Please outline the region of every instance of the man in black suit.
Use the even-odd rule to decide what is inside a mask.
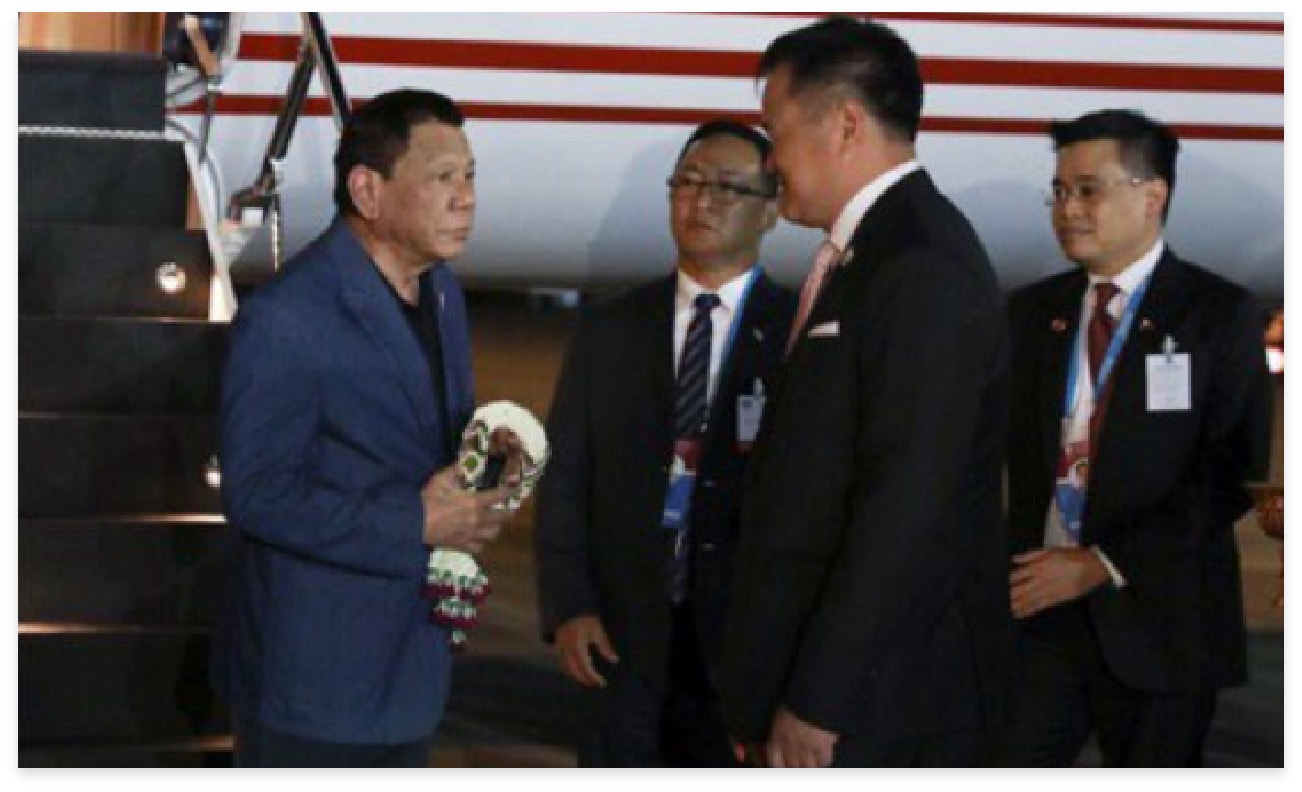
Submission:
[[[731,585],[732,554],[737,541],[742,477],[765,400],[781,361],[795,302],[794,295],[772,283],[757,264],[762,236],[776,224],[775,183],[765,166],[770,141],[750,126],[722,120],[700,126],[684,146],[669,182],[671,225],[678,252],[677,272],[592,308],[582,319],[570,346],[547,424],[554,450],[540,490],[536,549],[543,628],[568,676],[591,691],[588,729],[580,745],[579,760],[585,766],[722,766],[735,763],[714,694],[721,631]]]
[[[1175,256],[1162,237],[1175,179],[1178,141],[1168,128],[1136,112],[1102,111],[1052,126],[1058,162],[1049,200],[1055,232],[1065,255],[1081,268],[1030,285],[1009,300],[1013,343],[1013,390],[1009,462],[1012,608],[1018,621],[1020,670],[1005,760],[1012,765],[1070,766],[1094,729],[1108,766],[1197,766],[1218,689],[1245,680],[1245,631],[1234,523],[1251,505],[1242,483],[1263,464],[1268,447],[1269,393],[1258,311],[1246,291]]]
[[[1001,699],[1010,625],[1000,482],[1007,409],[1007,342],[1002,300],[985,252],[967,220],[914,160],[923,89],[915,53],[889,28],[838,16],[778,38],[762,57],[764,123],[774,142],[773,162],[781,181],[780,210],[787,219],[828,232],[801,297],[786,366],[772,394],[747,484],[733,604],[725,632],[722,700],[731,733],[754,757],[779,767],[973,764]]]

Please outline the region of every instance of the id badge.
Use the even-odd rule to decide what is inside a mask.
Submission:
[[[756,377],[752,395],[738,395],[737,400],[737,426],[736,441],[741,450],[748,450],[753,444],[758,436],[766,404],[766,396],[762,381]]]
[[[1191,356],[1187,354],[1153,354],[1147,356],[1146,362],[1147,386],[1147,411],[1152,412],[1188,412],[1191,408]]]
[[[700,448],[700,442],[679,441],[675,443],[675,452],[669,475],[662,517],[662,525],[665,530],[675,533],[682,531],[688,518],[695,481]]]
[[[762,395],[752,396],[738,396],[737,409],[737,442],[746,445],[754,443],[758,435],[765,407],[766,397]]]

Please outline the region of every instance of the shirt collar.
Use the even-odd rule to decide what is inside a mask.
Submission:
[[[748,281],[755,272],[756,267],[752,267],[729,281],[714,292],[720,297],[721,305],[731,316],[736,312],[745,294]],[[676,306],[679,312],[692,306],[697,296],[707,290],[680,269],[677,273]]]
[[[921,169],[921,165],[915,159],[894,168],[879,176],[860,190],[844,208],[831,229],[830,240],[842,254],[846,252],[854,232],[864,217],[880,197],[889,189],[907,176]]]
[[[1132,295],[1151,274],[1164,253],[1165,249],[1164,239],[1160,236],[1155,244],[1146,254],[1115,277],[1108,278],[1091,274],[1089,278],[1090,288],[1101,282],[1110,281],[1120,289],[1126,295]]]

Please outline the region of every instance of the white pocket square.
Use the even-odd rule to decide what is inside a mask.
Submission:
[[[839,322],[833,321],[822,324],[810,329],[807,335],[810,338],[832,338],[839,337],[840,333],[840,327]]]

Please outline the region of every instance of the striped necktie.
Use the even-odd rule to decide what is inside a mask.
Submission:
[[[695,312],[688,326],[678,368],[674,422],[676,453],[685,455],[683,460],[695,468],[699,463],[700,447],[708,419],[708,384],[712,338],[712,311],[722,303],[716,294],[702,293],[695,298]],[[687,598],[689,586],[690,546],[691,522],[689,517],[672,538],[666,578],[666,592],[672,604],[680,604]],[[696,451],[686,453],[677,448],[691,446]]]
[[[688,326],[678,368],[674,420],[675,439],[695,439],[702,435],[708,416],[708,384],[712,338],[711,312],[722,303],[717,294],[701,293],[695,299],[695,313]]]

